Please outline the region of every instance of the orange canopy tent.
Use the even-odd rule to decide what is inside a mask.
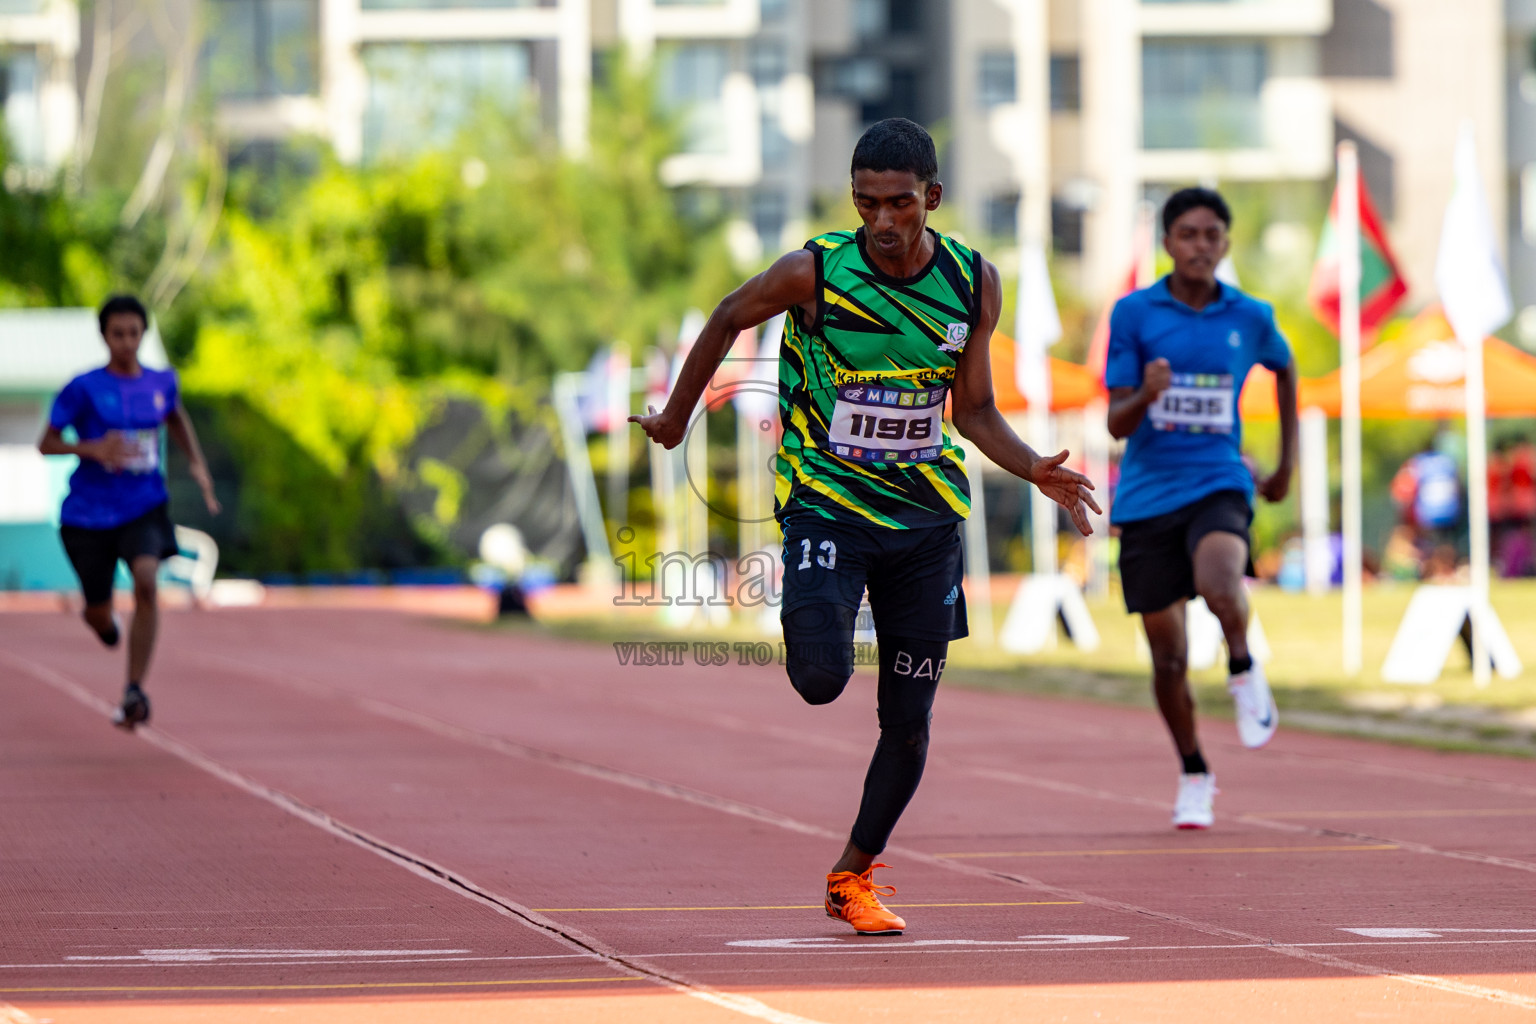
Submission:
[[[1079,410],[1095,400],[1104,398],[1106,393],[1096,376],[1086,366],[1051,357],[1051,411]],[[1016,344],[1012,338],[996,331],[990,340],[990,360],[996,406],[1004,413],[1018,412],[1027,409],[1028,401],[1016,385]]]
[[[1361,355],[1361,413],[1364,418],[1393,419],[1409,418],[1438,419],[1465,415],[1465,353],[1439,306],[1431,306],[1413,320],[1399,338],[1375,346]],[[1489,337],[1484,344],[1486,411],[1492,417],[1536,417],[1536,358],[1498,339]],[[1276,415],[1273,374],[1256,367],[1245,386],[1241,407],[1244,418],[1272,418]],[[1339,417],[1341,408],[1339,374],[1337,370],[1324,377],[1301,381],[1299,407],[1320,407],[1331,417]]]

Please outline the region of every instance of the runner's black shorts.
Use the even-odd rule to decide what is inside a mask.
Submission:
[[[916,529],[865,527],[802,512],[785,518],[784,524],[784,588],[782,616],[812,605],[832,605],[856,613],[867,588],[877,635],[939,641],[957,640],[969,635],[963,587],[963,560],[959,523]],[[828,629],[840,633],[842,616],[828,622]]]
[[[1254,514],[1247,496],[1238,490],[1220,490],[1163,515],[1121,524],[1119,565],[1125,605],[1130,613],[1155,613],[1181,600],[1196,597],[1192,557],[1201,539],[1214,531],[1238,535],[1252,549],[1249,530]],[[1250,559],[1248,575],[1253,573]]]
[[[98,605],[110,601],[118,559],[131,564],[134,559],[148,555],[164,560],[178,553],[173,524],[170,518],[167,504],[162,504],[135,519],[111,528],[95,529],[66,525],[59,527],[62,544],[80,582],[86,605]]]

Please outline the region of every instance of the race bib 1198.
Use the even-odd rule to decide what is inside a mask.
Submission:
[[[1173,374],[1171,385],[1148,410],[1154,429],[1165,431],[1180,431],[1194,433],[1231,433],[1235,423],[1233,377],[1229,375],[1199,374]]]
[[[837,387],[838,396],[829,427],[829,446],[832,453],[842,458],[863,462],[923,462],[938,459],[943,451],[942,413],[947,387],[893,389],[869,384],[848,384]]]

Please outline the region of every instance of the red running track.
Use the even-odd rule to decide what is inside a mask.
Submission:
[[[613,650],[374,612],[226,610],[167,614],[151,686],[156,726],[129,737],[104,723],[122,665],[67,614],[0,615],[0,1022],[344,1021],[1029,1021],[1536,1020],[1536,769],[1526,760],[1422,751],[1285,731],[1263,752],[1242,751],[1229,724],[1207,721],[1204,742],[1222,785],[1215,830],[1177,833],[1167,825],[1177,764],[1151,711],[942,688],[927,779],[884,856],[910,929],[900,938],[857,937],[819,911],[822,875],[843,843],[875,736],[872,678],[858,677],[834,706],[802,705],[776,667],[622,667]]]

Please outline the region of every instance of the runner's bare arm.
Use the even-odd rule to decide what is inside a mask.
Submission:
[[[185,453],[189,460],[189,473],[198,485],[210,514],[218,515],[222,508],[215,495],[211,474],[197,438],[192,422],[180,400],[166,418],[167,431],[171,438]]]
[[[119,434],[113,433],[97,439],[72,443],[66,441],[59,429],[48,426],[38,444],[39,452],[44,455],[73,455],[99,462],[109,470],[116,471],[126,462],[130,455],[130,447]]]
[[[740,332],[756,326],[776,315],[797,307],[808,317],[814,317],[819,298],[816,294],[815,256],[808,250],[798,250],[780,257],[770,268],[753,277],[723,299],[714,310],[685,361],[678,380],[662,412],[650,411],[649,415],[629,417],[630,422],[638,423],[651,439],[671,449],[682,441],[693,411],[706,386]]]
[[[1159,358],[1148,363],[1144,369],[1142,384],[1138,388],[1123,387],[1111,389],[1108,416],[1108,428],[1112,436],[1118,439],[1126,438],[1139,427],[1148,409],[1171,384],[1171,367],[1167,359]]]
[[[1065,451],[1043,458],[1019,438],[997,409],[990,368],[990,342],[1001,311],[1001,281],[995,265],[982,261],[982,311],[975,331],[958,357],[956,375],[952,391],[953,406],[952,419],[956,430],[999,467],[1032,484],[1067,509],[1080,533],[1087,535],[1093,532],[1087,518],[1087,508],[1103,513],[1091,494],[1093,483],[1086,477],[1062,466],[1069,453]]]
[[[1274,473],[1256,483],[1257,490],[1267,501],[1276,502],[1283,500],[1288,492],[1296,460],[1298,429],[1297,412],[1298,372],[1294,357],[1286,367],[1276,373],[1276,391],[1281,431],[1279,460]]]

